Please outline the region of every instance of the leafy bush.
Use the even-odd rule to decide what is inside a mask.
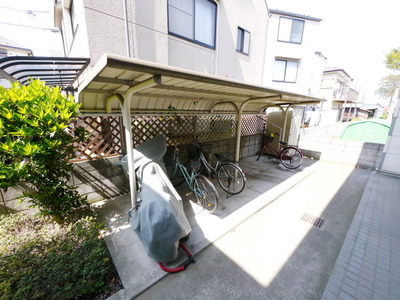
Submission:
[[[109,281],[117,276],[103,239],[99,238],[101,226],[96,223],[93,217],[86,217],[73,224],[61,225],[46,217],[32,217],[22,213],[17,213],[0,219],[0,299],[73,299],[77,297],[81,299],[92,298],[110,290]]]
[[[21,182],[30,183],[35,188],[24,191],[22,198],[27,198],[32,207],[38,207],[42,214],[50,215],[60,222],[64,220],[86,205],[85,201],[74,188],[69,186],[70,171],[72,170],[72,164],[68,162],[74,155],[73,143],[83,141],[84,137],[84,128],[77,129],[72,133],[68,131],[68,126],[74,118],[78,116],[79,104],[75,103],[73,98],[63,95],[58,87],[50,87],[38,80],[33,80],[27,87],[16,82],[8,90],[0,86],[0,189],[6,189]]]

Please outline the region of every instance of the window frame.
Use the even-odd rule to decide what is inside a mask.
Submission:
[[[300,60],[292,59],[279,58],[275,58],[274,65],[274,69],[272,79],[273,82],[293,83],[297,83],[298,72],[299,70]],[[284,76],[283,80],[277,79],[275,79],[275,71],[276,63],[277,61],[281,61],[285,62],[284,75]],[[295,62],[297,65],[296,69],[295,80],[293,81],[286,80],[288,67],[288,62]]]
[[[249,56],[250,52],[251,40],[251,33],[247,30],[239,26],[238,25],[237,35],[236,52]],[[245,50],[245,39],[247,33],[248,34],[247,53]],[[240,44],[239,41],[239,34],[240,36]]]
[[[168,0],[167,3],[167,18],[168,34],[194,43],[214,50],[216,49],[217,22],[218,8],[218,7],[216,3],[212,0],[190,0],[193,4],[193,12],[192,25],[193,23],[192,34],[193,38],[188,37],[174,32],[170,30],[170,0]],[[212,45],[203,42],[196,39],[196,3],[197,1],[201,1],[211,3],[214,7],[214,16],[213,33],[212,31],[213,38]]]
[[[0,58],[8,57],[8,50],[5,48],[0,48]]]
[[[302,44],[304,32],[305,24],[305,20],[283,16],[280,16],[279,21],[278,33],[277,37],[277,41],[282,42],[290,43],[295,44]],[[291,20],[291,25],[290,32],[288,40],[282,39],[280,39],[281,27],[281,20],[284,19]],[[292,41],[291,37],[293,30],[293,21],[297,21],[302,23],[301,37],[299,42],[297,41]]]
[[[75,6],[74,0],[71,0],[69,10],[71,26],[72,32],[72,34],[74,37],[77,31],[78,26],[77,22],[77,18]]]

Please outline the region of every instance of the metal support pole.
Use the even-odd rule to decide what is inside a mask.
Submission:
[[[237,112],[237,122],[236,141],[236,145],[235,160],[236,164],[239,162],[240,154],[241,131],[241,123],[243,112],[247,104],[255,102],[266,101],[266,102],[271,101],[278,99],[282,99],[280,95],[276,96],[275,96],[259,98],[248,99],[243,102],[240,106],[238,111]]]
[[[115,99],[119,100],[121,107],[123,120],[125,139],[126,137],[127,157],[129,178],[129,182],[131,199],[132,207],[135,208],[136,206],[137,200],[136,181],[134,163],[134,155],[133,140],[131,124],[131,119],[130,112],[131,102],[132,96],[136,93],[161,83],[161,76],[155,76],[153,77],[134,86],[133,86],[126,91],[123,97],[119,94],[113,95],[108,98],[106,104],[106,108],[107,112],[111,111],[111,101],[115,100]]]

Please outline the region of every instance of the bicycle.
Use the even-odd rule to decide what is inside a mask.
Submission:
[[[242,169],[233,163],[226,161],[226,157],[221,154],[215,154],[217,161],[214,167],[207,161],[202,151],[202,147],[200,143],[194,143],[187,147],[187,152],[190,159],[191,157],[191,161],[198,162],[199,166],[197,172],[201,173],[204,167],[206,168],[212,179],[216,176],[218,182],[222,189],[229,194],[234,195],[238,194],[242,192],[245,186],[246,178],[244,173]]]
[[[211,181],[204,176],[199,174],[197,171],[198,167],[194,161],[190,171],[183,165],[178,156],[179,152],[178,148],[173,146],[168,146],[166,155],[164,156],[164,160],[167,170],[167,174],[171,181],[174,186],[175,186],[186,181],[188,187],[190,191],[194,193],[198,204],[203,207],[206,211],[211,213],[215,211],[218,205],[219,196],[217,191],[215,187],[211,182]]]
[[[304,157],[303,153],[298,147],[286,144],[288,142],[279,141],[280,145],[279,149],[275,150],[271,145],[271,144],[275,137],[275,135],[280,135],[277,133],[271,133],[267,131],[263,135],[264,140],[262,148],[257,159],[257,162],[267,147],[276,159],[279,159],[283,166],[289,169],[294,169],[298,168],[301,164]]]

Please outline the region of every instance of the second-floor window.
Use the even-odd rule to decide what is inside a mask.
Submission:
[[[237,38],[237,46],[236,51],[247,55],[249,54],[250,46],[250,32],[242,28],[238,27]]]
[[[213,1],[207,0],[168,0],[168,29],[170,34],[183,38],[208,47],[214,49],[215,47],[216,23],[217,6]]]
[[[303,33],[304,25],[304,20],[301,20],[284,17],[280,17],[279,29],[278,36],[278,41],[288,42],[301,44],[302,42]]]
[[[298,69],[299,61],[295,60],[276,59],[275,62],[274,66],[273,81],[277,81],[284,82],[294,83],[296,82]]]

